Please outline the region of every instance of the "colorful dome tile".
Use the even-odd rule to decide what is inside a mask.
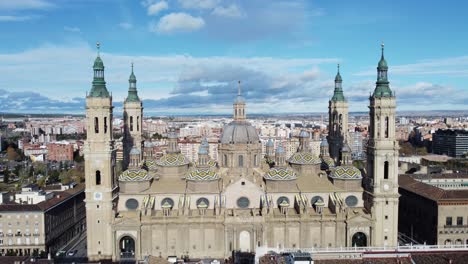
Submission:
[[[214,160],[209,160],[207,163],[208,166],[211,167],[215,167],[217,166],[217,162]],[[197,166],[198,168],[200,165],[198,162],[194,164]]]
[[[326,169],[330,169],[335,167],[335,163],[333,159],[330,157],[326,157],[322,158],[322,166],[323,164],[325,168],[326,166]]]
[[[292,169],[283,167],[277,167],[279,168],[273,167],[275,168],[271,168],[264,176],[265,181],[266,180],[279,181],[292,180],[297,179],[297,175],[296,174]]]
[[[119,176],[119,181],[147,181],[151,179],[152,178],[151,175],[149,175],[147,171],[143,169],[129,169],[125,171]]]
[[[200,168],[190,171],[186,177],[187,180],[192,181],[212,181],[217,180],[219,179],[219,175],[213,170],[209,168],[203,169],[205,168]]]
[[[322,160],[318,157],[309,152],[296,152],[290,157],[288,161],[293,164],[308,165],[317,165],[322,163]]]
[[[156,162],[157,165],[166,167],[173,166],[179,166],[186,165],[190,163],[187,157],[180,153],[169,153],[164,155],[158,160]]]
[[[362,179],[362,175],[360,170],[353,166],[346,165],[348,166],[339,166],[337,167],[331,172],[330,177],[334,179]]]
[[[157,164],[155,160],[146,160],[144,163],[149,170],[156,170],[157,168]]]

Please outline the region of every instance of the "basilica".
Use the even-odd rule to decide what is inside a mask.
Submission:
[[[124,127],[123,172],[116,176],[116,149],[112,131],[113,103],[104,78],[104,64],[99,53],[93,65],[94,78],[86,99],[87,139],[84,148],[85,155],[87,242],[88,258],[92,261],[107,259],[142,259],[146,256],[177,256],[226,258],[234,251],[254,252],[257,247],[302,248],[397,246],[398,200],[398,144],[395,138],[395,121],[396,99],[389,85],[387,74],[388,68],[382,44],[382,53],[377,69],[377,81],[373,94],[369,97],[370,121],[366,168],[361,170],[353,166],[348,139],[348,102],[343,92],[341,75],[338,68],[333,96],[329,101],[329,135],[321,140],[320,153],[313,153],[309,143],[311,136],[306,130],[298,135],[300,143],[296,153],[289,157],[281,145],[276,146],[272,140],[266,143],[266,154],[262,155],[262,144],[255,128],[249,123],[246,113],[247,102],[242,96],[240,85],[233,106],[233,121],[224,127],[218,142],[218,160],[211,160],[208,142],[203,140],[198,151],[198,161],[192,162],[179,151],[177,130],[172,126],[168,132],[168,149],[160,159],[144,154],[142,133],[143,105],[137,93],[137,81],[132,68],[129,80],[129,90],[123,106]]]

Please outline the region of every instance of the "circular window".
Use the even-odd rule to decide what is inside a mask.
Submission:
[[[347,205],[349,207],[354,207],[356,206],[358,202],[358,198],[356,196],[352,195],[351,195],[349,196],[345,199],[346,206]]]
[[[237,201],[237,206],[240,208],[248,208],[250,203],[249,199],[246,197],[240,197]]]
[[[199,198],[196,202],[198,208],[207,208],[209,205],[209,200],[206,198]]]
[[[170,198],[164,198],[161,202],[161,207],[164,208],[172,208],[174,205],[174,201]]]
[[[283,196],[282,196],[278,198],[277,201],[277,205],[280,205],[284,203],[289,205],[289,199],[287,197]]]
[[[139,204],[137,200],[132,198],[128,199],[127,199],[125,204],[126,208],[130,210],[134,210],[137,209]]]
[[[321,201],[322,202],[324,201],[322,197],[320,196],[315,196],[313,197],[312,197],[311,201],[311,205],[313,205],[317,202]]]

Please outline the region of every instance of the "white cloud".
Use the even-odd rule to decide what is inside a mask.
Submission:
[[[14,16],[4,15],[0,15],[0,22],[14,22],[25,21],[30,20],[36,18],[33,16]]]
[[[72,27],[66,26],[64,28],[65,31],[75,33],[81,33],[81,32],[80,28],[76,27]]]
[[[150,30],[156,32],[162,33],[185,32],[195,31],[200,29],[205,26],[205,21],[200,17],[195,17],[190,15],[186,13],[172,13],[162,17],[157,24],[152,26]]]
[[[217,6],[220,2],[220,0],[180,0],[178,1],[182,8],[189,9],[211,9]]]
[[[56,6],[49,1],[43,0],[3,0],[1,1],[0,2],[0,10],[18,10],[39,9],[45,9],[50,8]]]
[[[213,11],[212,10],[212,14],[219,16],[226,17],[235,18],[239,18],[245,16],[238,6],[234,4],[232,4],[226,7],[220,6],[215,7]]]
[[[168,5],[166,1],[163,1],[155,3],[149,5],[147,8],[148,9],[147,11],[148,15],[149,15],[153,16],[158,14],[159,13],[164,10],[167,10],[169,6]]]
[[[131,23],[125,22],[123,22],[119,24],[119,28],[120,27],[123,29],[128,30],[134,27],[133,26]]]

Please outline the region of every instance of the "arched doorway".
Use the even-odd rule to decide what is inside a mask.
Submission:
[[[366,247],[367,245],[367,237],[364,233],[360,232],[358,232],[354,234],[352,238],[352,246],[355,247]]]
[[[241,231],[239,235],[239,250],[243,252],[250,252],[251,250],[251,244],[250,233],[247,231]]]
[[[131,259],[135,258],[135,241],[132,237],[128,236],[125,236],[120,239],[119,247],[120,245],[120,255],[122,259]]]

